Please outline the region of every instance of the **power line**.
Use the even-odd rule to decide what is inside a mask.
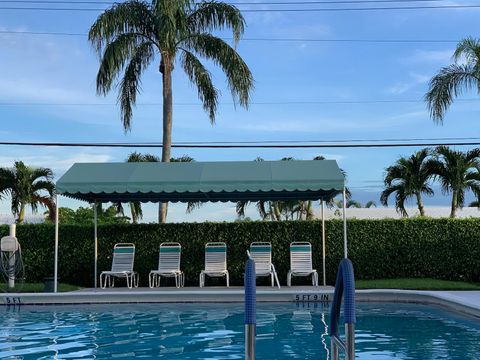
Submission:
[[[460,4],[458,5],[446,5],[442,6],[438,5],[428,6],[403,6],[381,7],[369,7],[347,8],[289,8],[277,9],[279,8],[271,9],[242,9],[241,11],[245,13],[266,12],[334,12],[367,11],[380,11],[403,10],[423,10],[446,9],[457,9],[480,8],[480,5],[464,5]],[[23,11],[59,11],[82,12],[95,12],[104,11],[106,8],[70,8],[66,7],[62,8],[48,7],[0,7],[0,10]]]
[[[241,2],[227,1],[228,4],[238,6],[245,6],[286,5],[307,5],[330,4],[352,4],[375,3],[407,3],[414,2],[418,3],[427,2],[439,2],[450,1],[448,0],[312,0],[308,1],[282,1],[260,2]],[[87,5],[114,5],[116,2],[106,1],[75,1],[61,0],[57,1],[51,0],[0,0],[0,3],[13,4],[44,4]]]
[[[248,41],[269,42],[273,41],[282,42],[320,42],[329,43],[331,42],[348,43],[356,42],[361,43],[458,43],[459,40],[447,39],[335,39],[305,38],[242,38],[242,41]],[[0,34],[25,35],[40,35],[63,36],[79,36],[86,37],[87,33],[63,32],[52,32],[24,31],[4,30],[0,30]],[[224,40],[233,40],[233,38],[225,37]]]
[[[225,144],[189,144],[175,143],[170,146],[173,148],[195,148],[199,149],[212,148],[216,149],[221,148],[225,149],[229,148],[233,149],[262,148],[269,148],[273,149],[284,148],[360,148],[415,147],[448,146],[476,146],[480,145],[480,141],[470,141],[468,142],[445,142],[423,143],[373,143],[351,144],[290,144]],[[111,148],[162,148],[162,143],[151,143],[147,144],[143,143],[79,143],[57,142],[0,142],[0,145],[7,146],[51,147],[78,147]]]
[[[249,105],[331,105],[343,105],[347,104],[351,105],[360,104],[381,104],[424,103],[424,100],[414,99],[407,99],[403,100],[328,100],[306,101],[291,101],[287,100],[283,101],[266,101],[250,102]],[[0,107],[5,106],[9,106],[13,107],[18,106],[96,106],[117,106],[117,103],[36,103],[20,102],[4,103],[0,102]],[[175,106],[202,106],[202,104],[198,102],[178,102],[173,104]],[[164,104],[160,102],[154,102],[150,103],[137,103],[136,106],[161,106]],[[464,102],[473,102],[480,101],[480,98],[470,98],[468,99],[458,99],[455,101]],[[218,105],[234,105],[234,102],[223,102]]]

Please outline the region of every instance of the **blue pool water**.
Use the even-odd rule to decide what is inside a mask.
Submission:
[[[154,359],[243,359],[243,310],[241,304],[199,304],[136,305],[96,305],[77,307],[70,306],[18,307],[0,307],[0,359]],[[459,360],[480,359],[480,322],[476,319],[464,317],[435,308],[417,305],[381,304],[359,304],[357,318],[357,359],[390,360],[427,360],[440,359]],[[257,315],[257,359],[328,359],[328,350],[329,339],[325,335],[329,309],[314,305],[286,303],[282,304],[258,304]]]

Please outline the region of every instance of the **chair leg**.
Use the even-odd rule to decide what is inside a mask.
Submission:
[[[229,286],[229,274],[227,271],[226,276],[226,284],[228,288]]]
[[[272,271],[271,276],[271,287],[274,287],[274,275]]]
[[[291,287],[291,279],[292,275],[290,271],[287,275],[287,286],[290,287]]]
[[[200,273],[199,284],[199,285],[201,289],[204,285],[204,274],[202,273]]]

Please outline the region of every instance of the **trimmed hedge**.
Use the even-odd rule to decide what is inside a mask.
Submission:
[[[480,281],[480,219],[458,219],[348,220],[349,242],[349,256],[354,263],[356,279],[364,279],[426,277],[451,280]],[[289,242],[294,241],[310,241],[313,247],[314,265],[318,270],[321,280],[321,226],[319,221],[291,221],[287,222],[190,223],[173,224],[105,225],[99,226],[99,253],[98,270],[110,269],[113,244],[120,242],[134,242],[136,246],[136,259],[135,268],[140,274],[141,285],[147,285],[149,271],[158,265],[158,244],[167,241],[179,241],[182,245],[182,268],[186,274],[186,282],[189,286],[198,284],[198,274],[203,267],[205,242],[222,240],[228,244],[228,266],[232,284],[241,285],[248,244],[254,241],[271,241],[273,246],[273,258],[280,280],[284,284],[289,266]],[[93,226],[73,225],[60,226],[59,275],[62,282],[83,286],[93,286]],[[26,282],[42,281],[43,277],[53,275],[54,225],[17,225],[17,235],[22,246],[23,257],[26,268]],[[327,282],[334,283],[338,263],[343,254],[342,222],[338,220],[329,220],[326,227],[327,241]],[[0,237],[8,234],[8,226],[0,226]],[[295,279],[295,284],[308,281]],[[216,280],[209,280],[208,284],[213,284]]]

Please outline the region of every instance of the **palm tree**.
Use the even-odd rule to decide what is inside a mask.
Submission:
[[[362,207],[361,203],[355,200],[351,199],[346,202],[346,207],[349,208],[362,208]]]
[[[253,86],[253,77],[247,65],[233,47],[219,37],[212,35],[215,30],[232,29],[234,45],[237,44],[244,32],[245,20],[237,8],[227,3],[212,1],[197,2],[193,0],[154,0],[150,3],[137,0],[131,0],[115,4],[100,15],[92,26],[89,32],[89,40],[99,55],[100,64],[96,82],[98,95],[106,95],[118,81],[118,100],[120,104],[122,122],[125,130],[130,130],[132,119],[132,109],[136,102],[137,95],[141,89],[141,77],[149,65],[158,57],[158,70],[162,74],[163,108],[163,119],[162,162],[170,162],[173,103],[172,104],[172,73],[176,65],[180,66],[197,89],[198,96],[212,123],[215,121],[219,92],[213,84],[211,75],[199,58],[203,58],[211,61],[222,69],[226,75],[229,88],[236,103],[247,108]],[[166,222],[166,203],[160,215],[159,221]],[[117,81],[122,72],[121,80]]]
[[[469,204],[469,207],[476,207],[480,208],[480,201],[478,200],[474,201]]]
[[[128,157],[126,161],[129,162],[160,162],[159,157],[155,155],[146,153],[146,154],[136,152],[132,152]],[[132,223],[137,224],[139,219],[140,221],[143,217],[143,212],[142,207],[140,202],[135,201],[129,203],[131,214]],[[183,156],[176,158],[171,157],[170,162],[191,162],[195,160],[187,155],[183,155]],[[187,205],[187,212],[191,212],[194,208],[199,207],[201,203],[189,202]],[[123,207],[121,203],[115,203],[114,206],[120,214],[124,215],[124,211]],[[159,206],[159,213],[161,210],[161,206]]]
[[[126,162],[160,162],[160,160],[157,156],[150,154],[145,154],[134,152],[129,154],[128,159],[127,157]],[[143,219],[143,212],[141,204],[139,201],[134,201],[129,203],[130,210],[131,214],[131,219],[133,224],[137,224],[139,220]],[[122,203],[115,203],[114,206],[120,214],[124,215],[124,211]]]
[[[395,193],[395,204],[397,211],[404,216],[408,216],[405,206],[405,201],[410,197],[415,197],[417,206],[419,210],[420,216],[425,216],[424,206],[422,199],[422,194],[433,195],[433,189],[430,187],[429,182],[432,176],[429,166],[430,161],[429,159],[431,151],[428,149],[423,149],[408,157],[410,158],[401,157],[391,166],[386,169],[386,175],[384,181],[385,189],[381,194],[380,201],[384,206],[388,206],[388,198]]]
[[[51,169],[45,168],[34,168],[27,166],[21,161],[16,161],[13,168],[0,168],[0,196],[9,195],[11,198],[11,209],[13,214],[16,218],[16,223],[24,223],[26,206],[30,206],[33,213],[37,212],[39,205],[48,209],[50,219],[54,218],[55,214],[55,203],[53,198],[55,191],[55,185],[53,181],[53,173]]]
[[[373,201],[368,201],[365,205],[364,207],[367,208],[375,207],[376,208],[377,206],[375,202]]]
[[[446,112],[455,98],[459,96],[463,91],[473,89],[480,91],[480,40],[469,37],[459,42],[453,55],[454,64],[442,68],[430,81],[429,89],[425,97],[428,109],[432,118],[436,122],[442,122]],[[461,59],[462,63],[458,63]]]
[[[439,146],[436,150],[436,159],[431,162],[429,171],[439,180],[443,193],[452,193],[451,208],[450,217],[454,218],[456,215],[456,209],[464,207],[465,195],[465,191],[470,190],[475,194],[477,198],[480,196],[480,149],[474,149],[467,152],[456,151],[444,146]]]

